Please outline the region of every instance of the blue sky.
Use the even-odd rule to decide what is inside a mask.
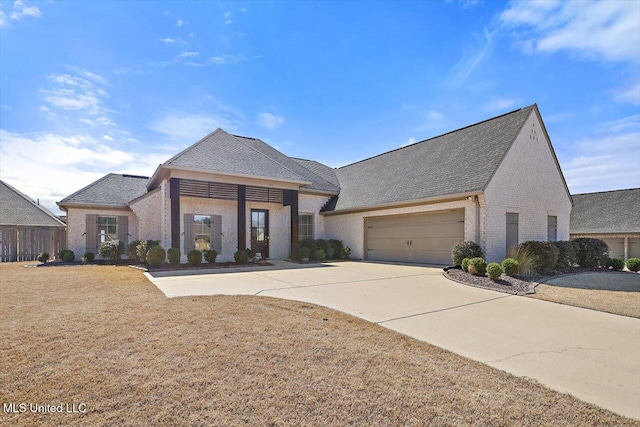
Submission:
[[[640,187],[640,1],[513,2],[476,1],[320,2],[193,2],[0,1],[0,8],[0,177],[54,210],[56,201],[109,172],[150,175],[161,162],[219,127],[233,133],[260,138],[291,156],[313,159],[337,167],[480,121],[537,102],[572,193]]]

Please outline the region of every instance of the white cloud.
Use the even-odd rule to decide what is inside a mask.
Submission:
[[[13,11],[11,14],[11,20],[19,20],[23,17],[34,17],[36,18],[41,16],[41,12],[38,6],[26,6],[22,0],[16,0],[13,4]],[[0,21],[4,22],[4,12]]]
[[[241,54],[237,55],[226,55],[210,57],[209,59],[203,62],[188,62],[184,64],[186,65],[200,67],[204,66],[219,65],[223,65],[244,62],[254,59],[260,58],[260,56],[256,56],[249,58]]]
[[[508,8],[500,14],[500,19],[506,26],[528,30],[518,36],[535,52],[554,52],[564,50],[576,53],[583,58],[611,61],[623,61],[640,62],[640,3],[635,1],[571,1],[567,2],[551,1],[518,1],[510,4]]]
[[[402,147],[407,147],[405,146],[411,145],[415,143],[416,143],[416,139],[414,137],[410,137],[405,144],[402,144]]]
[[[188,22],[181,19],[178,19],[176,23],[176,26],[181,27],[187,24]]]
[[[183,58],[194,57],[199,55],[199,52],[193,51],[182,51],[178,56],[178,58]]]
[[[43,100],[48,103],[50,107],[66,110],[80,110],[84,111],[90,115],[105,115],[106,109],[103,104],[103,99],[108,97],[108,93],[93,82],[98,82],[102,84],[106,83],[106,79],[98,75],[85,70],[78,70],[77,72],[91,79],[92,81],[77,75],[63,74],[51,74],[47,77],[51,83],[50,87],[45,89],[41,89],[40,92],[43,96]]]
[[[169,37],[164,38],[158,39],[161,41],[165,43],[165,44],[169,44],[176,43],[176,40]]]
[[[107,135],[103,135],[103,139],[107,141],[111,141],[110,142],[114,141],[114,137],[113,139],[111,136]]]
[[[617,102],[622,103],[626,103],[636,105],[640,105],[640,80],[637,81],[629,86],[622,88],[613,91],[613,99]],[[640,26],[639,31],[640,33]]]
[[[6,16],[4,12],[1,9],[0,12],[0,27],[1,27],[7,24]]]
[[[478,39],[476,46],[470,50],[464,48],[462,56],[458,62],[454,66],[447,77],[445,81],[446,84],[453,87],[460,87],[473,72],[491,53],[493,46],[493,39],[495,32],[491,32],[485,27],[482,37]]]
[[[438,121],[443,119],[444,117],[445,116],[441,113],[435,110],[431,109],[432,110],[428,110],[426,113],[427,118],[432,121]]]
[[[257,115],[256,123],[257,125],[267,129],[275,129],[279,127],[285,123],[284,117],[276,115],[269,113],[261,113]]]
[[[228,25],[233,24],[234,21],[230,19],[226,19],[224,22],[225,25]]]
[[[164,135],[172,142],[180,144],[190,144],[194,143],[213,131],[218,128],[222,128],[228,131],[236,131],[238,122],[236,118],[227,116],[222,114],[190,114],[182,112],[168,114],[153,123],[149,128]]]
[[[242,12],[247,12],[247,8],[244,8],[244,7],[239,10]]]
[[[484,105],[483,108],[486,111],[494,112],[503,111],[512,108],[522,102],[516,99],[508,98],[493,98],[490,102]]]

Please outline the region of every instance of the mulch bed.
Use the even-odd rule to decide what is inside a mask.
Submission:
[[[476,276],[458,269],[450,269],[445,272],[445,277],[457,282],[481,288],[507,293],[517,295],[525,295],[535,293],[535,288],[538,284],[537,282],[525,280],[519,278],[502,275],[495,281],[485,276]]]

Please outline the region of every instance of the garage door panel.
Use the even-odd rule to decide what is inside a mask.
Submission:
[[[443,264],[450,264],[450,249],[456,244],[464,241],[464,210],[458,210],[416,215],[366,218],[366,224],[367,258],[373,260]]]
[[[624,238],[606,238],[603,239],[609,248],[609,257],[614,258],[624,259]]]

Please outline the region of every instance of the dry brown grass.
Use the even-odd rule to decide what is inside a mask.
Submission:
[[[528,296],[543,300],[601,311],[631,317],[640,318],[640,292],[630,292],[602,290],[570,288],[541,284],[536,287],[536,293]]]
[[[640,425],[636,422],[536,384],[344,314],[308,304],[260,297],[215,297],[165,298],[140,272],[124,267],[95,266],[85,267],[24,268],[16,264],[0,266],[0,401],[5,402],[85,402],[87,414],[0,414],[0,424],[23,425],[431,425]]]

